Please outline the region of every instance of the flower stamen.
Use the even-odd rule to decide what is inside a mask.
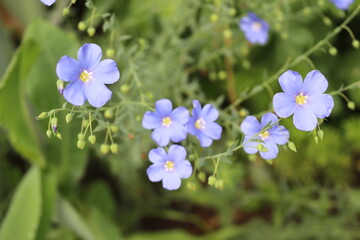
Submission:
[[[194,124],[196,129],[203,130],[201,129],[205,129],[206,125],[206,123],[203,118],[198,118],[200,119],[196,120],[195,124]]]
[[[251,27],[253,31],[257,31],[261,30],[262,26],[263,25],[259,22],[257,21],[252,23]]]
[[[166,127],[169,127],[171,125],[172,121],[170,117],[166,117],[162,119],[162,125]]]
[[[262,141],[263,140],[267,140],[265,139],[269,138],[270,135],[268,131],[266,131],[260,134],[259,135]]]
[[[298,105],[302,105],[307,103],[307,100],[308,96],[304,96],[303,93],[301,93],[295,97],[295,100]]]
[[[84,70],[81,74],[79,78],[80,78],[80,80],[86,83],[87,82],[92,79],[92,72],[88,72],[87,70]]]
[[[166,172],[167,171],[172,171],[173,170],[175,166],[174,162],[170,161],[171,160],[167,160],[164,166]]]

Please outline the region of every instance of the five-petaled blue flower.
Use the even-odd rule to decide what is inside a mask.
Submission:
[[[241,130],[245,135],[244,142],[244,150],[249,154],[253,154],[258,151],[257,144],[262,144],[268,150],[260,151],[260,156],[265,159],[274,159],[277,155],[279,150],[277,145],[282,145],[288,142],[289,137],[289,133],[287,129],[280,125],[275,124],[278,120],[278,117],[272,113],[268,113],[263,115],[261,119],[261,123],[253,116],[249,116],[245,118],[241,125]],[[274,124],[270,129],[263,131],[265,127]],[[255,137],[253,136],[258,135]]]
[[[110,100],[112,93],[106,86],[105,84],[112,84],[119,80],[120,74],[115,61],[110,59],[107,59],[100,61],[102,57],[102,50],[98,45],[90,43],[92,44],[85,44],[78,50],[78,61],[68,56],[63,56],[58,62],[56,70],[58,76],[62,81],[70,82],[65,88],[63,92],[64,98],[73,105],[79,106],[84,104],[87,99],[91,105],[98,108],[102,106]]]
[[[42,2],[46,5],[49,6],[53,4],[56,0],[39,0]]]
[[[315,70],[308,73],[304,81],[302,79],[301,75],[297,72],[289,70],[282,74],[279,78],[280,85],[284,93],[276,93],[273,99],[273,104],[275,112],[279,117],[286,118],[293,114],[293,122],[296,128],[303,131],[311,131],[315,129],[317,124],[317,118],[324,118],[329,116],[334,106],[334,101],[331,95],[327,94],[323,94],[328,86],[328,81],[319,71]]]
[[[168,153],[162,148],[160,147],[153,149],[149,152],[149,159],[153,164],[147,168],[147,172],[149,179],[153,182],[157,182],[162,180],[163,188],[170,190],[175,190],[179,188],[181,184],[181,178],[187,178],[191,176],[192,172],[192,167],[189,161],[185,159],[187,154],[185,148],[179,145],[171,145],[169,148]]]
[[[354,1],[355,0],[330,0],[337,8],[343,10],[347,10],[349,7]]]
[[[187,129],[189,133],[196,136],[199,140],[202,147],[207,147],[212,144],[213,140],[217,140],[221,138],[222,127],[214,121],[218,118],[219,113],[217,109],[216,109],[210,104],[206,104],[202,109],[199,100],[194,100],[193,103],[194,108],[192,112],[192,116],[187,124]]]
[[[187,133],[185,125],[189,119],[189,111],[184,107],[179,107],[173,110],[171,101],[167,99],[160,99],[155,104],[155,112],[147,111],[144,115],[142,123],[143,127],[147,129],[154,129],[151,135],[152,139],[160,146],[166,146],[170,140],[176,143],[181,141],[185,139]]]
[[[245,36],[249,42],[253,43],[254,44],[259,43],[257,44],[263,45],[268,41],[268,37],[269,27],[268,23],[264,20],[258,17],[255,13],[249,12],[246,16],[242,17],[239,24],[241,29],[245,34]]]

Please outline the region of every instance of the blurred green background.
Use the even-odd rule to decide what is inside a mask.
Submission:
[[[220,161],[216,184],[211,186],[206,182],[215,169],[213,160],[202,161],[197,157],[225,151],[234,142],[241,139],[240,124],[247,114],[259,116],[265,112],[272,111],[272,95],[280,90],[276,75],[285,63],[290,63],[324,38],[338,26],[354,11],[359,8],[360,1],[355,1],[347,12],[338,10],[329,1],[229,0],[136,0],[78,1],[71,7],[68,15],[62,17],[62,11],[71,1],[58,0],[50,9],[37,0],[1,0],[0,8],[0,239],[4,240],[147,239],[220,239],[333,240],[360,239],[360,119],[358,107],[360,103],[359,89],[355,88],[343,93],[356,105],[354,110],[348,108],[347,100],[338,95],[334,96],[335,106],[331,115],[321,126],[325,137],[317,143],[311,133],[301,132],[294,128],[290,118],[281,122],[289,129],[292,141],[296,144],[297,152],[282,148],[277,158],[270,162],[261,159],[258,155],[248,156],[242,149]],[[96,132],[97,142],[81,150],[76,147],[77,136],[81,127],[81,116],[66,125],[64,112],[57,114],[62,140],[45,136],[48,122],[35,120],[40,113],[61,107],[65,101],[56,90],[56,62],[64,55],[75,57],[78,49],[85,42],[97,42],[105,52],[112,48],[121,73],[121,81],[110,88],[115,92],[111,104],[123,103],[115,116],[107,121],[120,128],[113,135],[120,148],[117,154],[101,154],[99,148],[105,135],[104,131]],[[190,106],[193,99],[214,103],[220,111],[219,123],[224,127],[223,137],[208,150],[196,146],[188,153],[195,170],[193,176],[182,181],[182,188],[176,191],[167,191],[161,188],[161,183],[152,183],[147,179],[146,168],[151,164],[147,159],[147,152],[156,146],[150,138],[150,133],[141,127],[141,118],[146,109],[137,103],[143,96],[150,105],[158,99],[170,98],[176,106]],[[344,29],[330,39],[306,59],[291,67],[305,77],[314,64],[329,80],[329,93],[360,80],[360,51],[353,47],[349,33]],[[268,22],[271,28],[270,41],[264,46],[250,45],[238,27],[238,21],[249,11],[253,11]],[[89,18],[95,13],[92,25],[96,28],[96,35],[90,38],[86,32],[77,30],[78,22],[83,21],[89,26]],[[355,37],[360,37],[360,16],[356,16],[348,25]],[[328,52],[333,46],[337,49],[336,55]],[[276,77],[262,88],[262,83],[272,78]],[[232,79],[237,87],[230,87]]]

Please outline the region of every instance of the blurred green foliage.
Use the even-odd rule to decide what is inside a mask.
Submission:
[[[281,89],[276,81],[281,69],[290,67],[304,75],[315,65],[329,80],[329,93],[360,80],[359,51],[353,48],[351,38],[345,29],[335,34],[306,58],[294,63],[301,56],[327,36],[353,12],[359,8],[359,1],[355,1],[348,12],[339,11],[328,1],[256,1],[206,0],[104,1],[98,0],[74,3],[66,17],[62,17],[62,9],[68,4],[60,0],[50,8],[43,7],[39,1],[31,0],[21,8],[13,7],[23,3],[19,0],[5,0],[4,5],[9,13],[21,22],[26,30],[18,37],[20,42],[14,55],[12,49],[16,38],[4,24],[0,26],[1,49],[7,50],[0,57],[0,98],[0,239],[8,240],[145,239],[238,239],[255,240],[264,238],[277,240],[294,239],[304,240],[321,239],[347,240],[360,238],[360,163],[359,114],[360,96],[356,87],[344,92],[345,98],[335,94],[335,107],[332,114],[321,126],[325,137],[317,143],[311,133],[297,131],[289,118],[280,123],[288,128],[298,151],[294,152],[283,146],[277,158],[272,161],[264,161],[257,155],[249,156],[242,151],[230,151],[242,140],[239,125],[248,114],[257,116],[272,110],[272,96]],[[148,131],[141,127],[141,116],[157,99],[170,98],[176,106],[190,107],[192,99],[198,99],[203,103],[211,102],[221,111],[219,123],[224,127],[223,137],[209,149],[200,148],[192,138],[184,143],[195,170],[193,176],[183,181],[181,190],[170,192],[162,189],[160,183],[150,183],[146,175],[148,151],[155,146]],[[75,147],[85,113],[79,113],[67,125],[65,118],[67,105],[56,89],[56,63],[64,54],[74,57],[81,42],[98,42],[105,53],[113,51],[121,73],[120,82],[112,86],[113,98],[106,109],[89,110],[99,122],[94,128],[96,142],[93,146],[88,141],[83,151]],[[270,42],[264,47],[249,44],[238,27],[239,18],[252,10],[269,22],[271,29]],[[48,122],[34,119],[41,113],[55,108],[62,140],[53,136],[47,139]],[[110,130],[119,149],[117,154],[101,154],[100,147]],[[95,36],[91,38],[86,32],[77,30],[79,21],[96,28]],[[356,16],[347,26],[358,38],[360,17]],[[227,150],[228,156],[216,159],[201,158]],[[335,56],[329,55],[329,43],[339,51]],[[346,97],[355,103],[355,110],[348,109]],[[215,165],[217,170],[210,187],[207,179],[214,174]],[[230,83],[232,77],[235,83],[234,89]]]

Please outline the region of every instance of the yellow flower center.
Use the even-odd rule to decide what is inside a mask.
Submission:
[[[302,105],[307,103],[307,100],[308,96],[304,96],[303,93],[301,93],[295,97],[295,100],[298,105]]]
[[[79,78],[80,78],[80,80],[86,83],[87,82],[92,79],[92,72],[88,72],[87,70],[84,70],[81,74]]]
[[[194,125],[196,126],[194,127],[200,130],[205,129],[206,123],[203,119],[204,118],[199,118],[195,123]]]
[[[166,171],[172,171],[173,170],[175,166],[174,162],[168,160],[168,162],[167,160],[164,166],[165,170]]]
[[[262,140],[266,140],[270,135],[268,131],[266,131],[260,134],[259,135]]]
[[[254,22],[254,24],[253,22],[251,26],[252,30],[257,31],[258,31],[262,28],[262,24],[259,22]]]
[[[169,127],[171,125],[172,121],[170,117],[166,117],[162,119],[162,125],[166,127]]]

